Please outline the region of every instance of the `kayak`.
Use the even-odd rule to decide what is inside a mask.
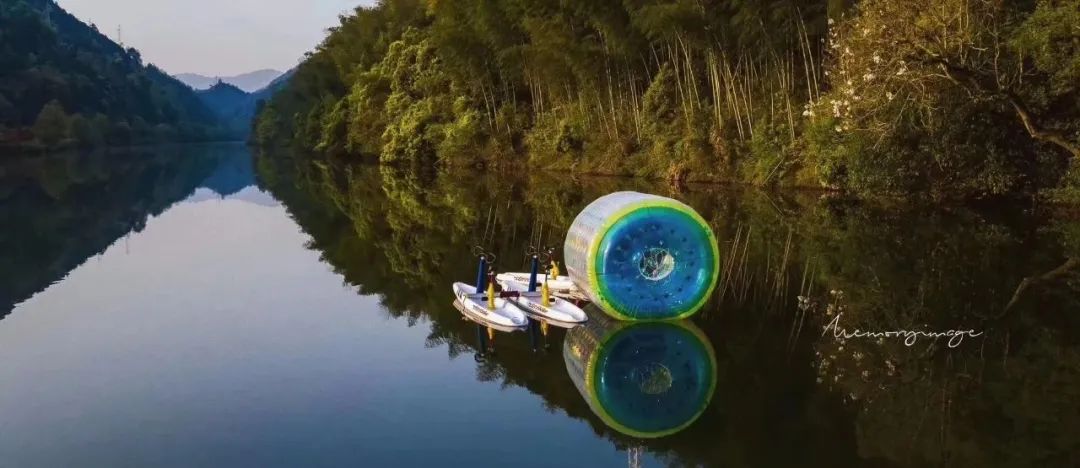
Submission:
[[[530,273],[503,273],[496,276],[496,280],[504,289],[514,291],[527,291],[529,285]],[[549,289],[554,295],[572,295],[579,292],[577,287],[568,276],[559,276],[557,277],[548,277],[547,281]],[[544,280],[545,275],[541,274],[537,278],[537,289]]]
[[[482,326],[496,331],[510,333],[524,330],[524,327],[518,326],[510,326],[498,325],[487,320],[475,313],[469,311],[461,301],[455,298],[453,305],[458,311],[462,313],[463,319],[476,323]]]
[[[553,296],[549,298],[549,305],[544,307],[541,292],[518,292],[516,297],[511,297],[510,301],[517,305],[529,315],[540,320],[551,321],[567,324],[578,324],[588,321],[587,316],[583,310],[569,301]]]
[[[525,327],[528,323],[528,319],[524,313],[504,298],[495,297],[494,301],[495,309],[489,310],[486,294],[477,294],[475,287],[467,284],[458,282],[453,285],[454,295],[461,303],[468,314],[495,325],[509,327]]]
[[[573,283],[568,276],[560,276],[558,277],[550,277],[548,281],[549,289],[552,296],[567,299],[581,301],[588,301],[588,296]],[[497,283],[505,290],[523,292],[528,290],[529,280],[529,273],[504,273],[497,275],[496,279]],[[543,282],[543,275],[538,277],[538,285]]]

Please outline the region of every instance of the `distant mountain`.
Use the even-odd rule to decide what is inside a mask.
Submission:
[[[286,85],[293,74],[292,70],[282,74],[265,87],[254,92],[246,92],[238,87],[222,80],[217,81],[207,89],[196,92],[205,105],[213,111],[229,130],[230,134],[242,137],[249,134],[251,127],[251,123],[260,102],[269,99],[273,94]]]
[[[67,12],[51,0],[2,0],[0,4],[0,144],[21,144],[34,139],[49,147],[74,140],[83,145],[118,144],[145,141],[176,140],[186,141],[218,138],[216,116],[187,86],[152,65],[144,65],[138,51],[133,48],[125,49]]]
[[[295,67],[281,74],[264,87],[252,93],[258,99],[268,99],[275,93],[285,87],[289,82],[296,72]]]
[[[283,72],[271,69],[265,69],[234,76],[218,77],[210,77],[198,74],[186,73],[175,75],[175,78],[183,82],[192,88],[198,90],[208,89],[220,81],[234,86],[246,92],[255,92],[268,86],[283,75]]]
[[[196,92],[205,105],[217,113],[220,117],[227,118],[231,118],[236,110],[245,106],[251,101],[252,95],[244,91],[233,85],[223,82],[219,82],[208,89]]]

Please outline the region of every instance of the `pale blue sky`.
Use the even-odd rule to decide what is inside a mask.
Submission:
[[[124,45],[139,49],[145,61],[153,63],[171,74],[190,72],[213,76],[228,76],[265,68],[285,70],[296,65],[304,53],[314,48],[325,36],[325,29],[338,23],[338,15],[351,10],[361,4],[372,4],[375,0],[56,0],[59,5],[85,22],[96,24],[101,31],[115,40],[118,26],[122,25]]]

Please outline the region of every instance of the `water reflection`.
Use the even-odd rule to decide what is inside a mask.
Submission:
[[[974,208],[919,210],[856,204],[800,193],[781,195],[706,187],[680,192],[641,180],[532,175],[415,173],[274,155],[260,155],[254,172],[233,164],[251,161],[243,147],[186,152],[180,149],[8,162],[0,166],[0,257],[0,315],[46,288],[51,289],[0,324],[5,362],[0,402],[7,412],[0,422],[8,452],[34,440],[42,454],[54,454],[52,433],[67,435],[65,447],[97,447],[95,434],[126,434],[131,443],[102,446],[95,454],[123,465],[116,455],[138,451],[149,460],[194,453],[265,453],[295,465],[319,454],[281,449],[337,436],[322,462],[376,462],[422,465],[445,454],[469,454],[475,440],[492,438],[516,449],[501,461],[570,462],[556,447],[571,447],[610,463],[612,450],[640,449],[648,462],[700,466],[1073,466],[1080,458],[1080,414],[1080,280],[1073,259],[1080,258],[1080,222],[1042,209]],[[446,286],[475,276],[472,245],[483,244],[504,258],[499,271],[525,271],[529,244],[556,245],[578,211],[596,197],[621,189],[669,195],[690,204],[708,220],[721,243],[721,279],[712,301],[691,325],[603,326],[571,330],[534,326],[524,333],[490,335],[450,306]],[[130,259],[118,254],[66,281],[69,272],[131,233],[133,238],[171,205],[177,213],[141,235],[161,253],[190,240],[180,234],[239,213],[233,238],[193,265],[166,255]],[[838,310],[851,329],[978,329],[985,335],[955,349],[927,342],[910,348],[897,341],[837,340],[820,330]],[[107,280],[163,276],[187,285],[153,284],[159,296],[132,289],[106,296]],[[95,420],[73,420],[70,413],[122,386],[142,398],[141,407],[124,398],[96,400]],[[390,444],[421,432],[428,452]],[[179,423],[161,410],[177,405],[188,412]],[[279,208],[215,202],[224,197]],[[147,424],[169,437],[142,438]],[[215,247],[186,244],[188,256]],[[48,405],[13,414],[30,400]],[[179,433],[184,444],[160,448]],[[90,369],[69,377],[55,369]],[[94,392],[66,392],[94,382]],[[164,341],[156,356],[143,352]],[[112,335],[142,327],[151,332]],[[11,419],[34,427],[4,426]],[[46,344],[22,336],[57,339]],[[65,359],[42,367],[49,356]]]
[[[428,345],[447,344],[452,355],[475,352],[476,332],[444,303],[447,285],[473,276],[470,246],[482,243],[505,258],[522,258],[536,238],[557,239],[587,202],[616,190],[634,190],[674,197],[691,205],[709,221],[722,246],[721,277],[715,297],[695,321],[716,348],[725,379],[699,420],[679,433],[646,441],[643,449],[669,463],[783,466],[815,460],[822,466],[924,466],[928,464],[1002,466],[1063,462],[1080,458],[1080,442],[1065,436],[1080,427],[1074,403],[1080,396],[1080,278],[1075,270],[1044,277],[1080,254],[1080,224],[1070,217],[1023,207],[920,209],[851,203],[810,193],[768,194],[732,189],[700,187],[681,192],[648,181],[607,178],[574,179],[541,173],[518,179],[504,174],[403,173],[393,169],[306,162],[286,157],[260,157],[260,175],[271,189],[313,238],[312,247],[362,294],[377,294],[392,315],[410,321],[431,320]],[[549,359],[537,358],[535,340],[500,339],[499,354],[477,366],[477,378],[526,388],[571,417],[587,420],[597,434],[624,448],[640,443],[593,408],[597,399],[569,394]],[[929,341],[911,349],[898,342],[838,341],[820,332],[838,306],[843,309],[845,326],[864,330],[929,329],[978,329],[985,335],[954,350]],[[525,263],[500,265],[500,271],[525,271]],[[831,291],[843,292],[843,304],[836,304]],[[558,344],[562,332],[554,329],[550,341]]]
[[[685,429],[702,415],[708,405],[716,386],[717,372],[715,353],[703,332],[690,322],[654,322],[640,323],[618,322],[602,316],[594,310],[589,322],[568,332],[562,348],[568,374],[595,414],[610,427],[623,434],[641,438],[653,438],[667,436]]]
[[[14,306],[61,279],[88,259],[99,254],[123,236],[142,231],[149,217],[159,215],[174,204],[186,199],[200,187],[234,193],[255,183],[249,152],[240,145],[212,145],[196,147],[162,147],[105,152],[77,153],[11,159],[0,165],[0,219],[4,220],[5,228],[0,235],[0,305],[0,318],[10,312]]]

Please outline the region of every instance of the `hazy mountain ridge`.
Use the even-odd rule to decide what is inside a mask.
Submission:
[[[207,89],[195,91],[203,104],[210,108],[227,127],[231,134],[244,136],[248,135],[251,129],[251,124],[260,104],[286,85],[293,74],[293,69],[280,74],[266,86],[254,92],[247,92],[240,88],[223,80],[217,81]]]
[[[258,91],[267,87],[284,74],[284,72],[272,69],[264,69],[233,76],[228,76],[214,77],[193,73],[183,73],[173,76],[195,90],[205,90],[210,88],[220,81],[234,86],[248,93],[253,93]]]

